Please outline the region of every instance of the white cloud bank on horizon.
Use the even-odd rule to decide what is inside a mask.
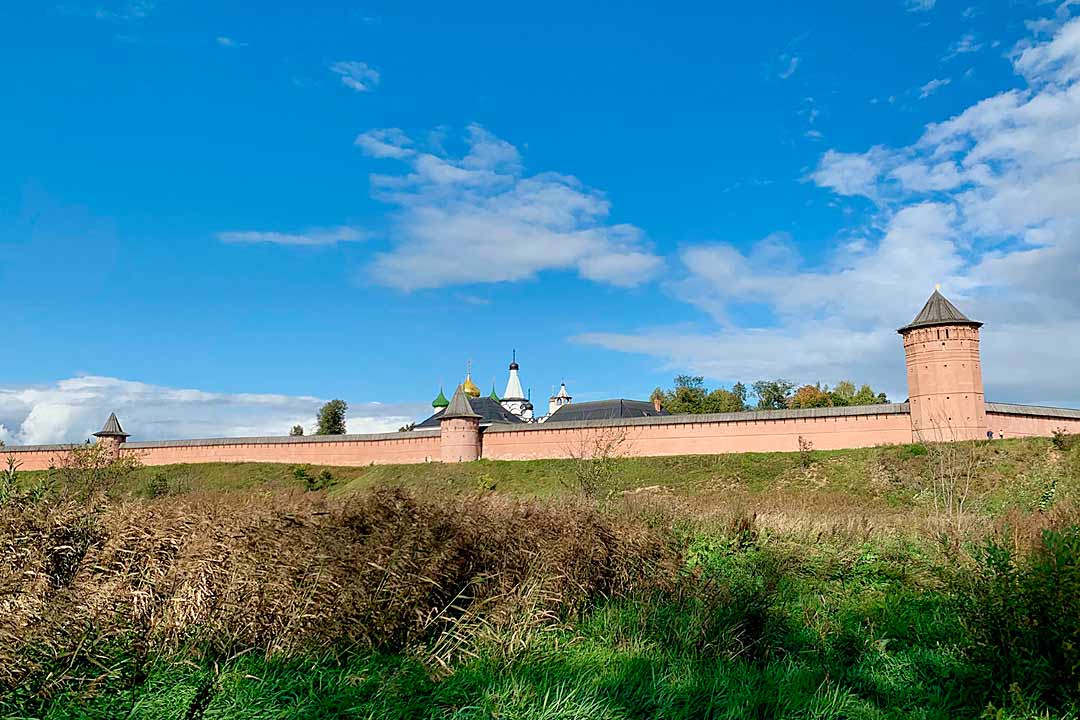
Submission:
[[[905,398],[902,348],[894,329],[911,319],[939,281],[950,298],[971,317],[986,322],[982,346],[988,400],[1080,405],[1080,389],[1075,370],[1080,350],[1080,20],[1059,22],[1051,39],[1022,43],[1013,53],[1014,68],[1027,85],[980,101],[949,120],[929,125],[915,145],[899,148],[876,146],[858,154],[829,150],[808,179],[840,197],[868,197],[877,207],[869,226],[846,232],[822,262],[806,263],[787,236],[771,235],[747,253],[727,243],[686,247],[681,253],[684,274],[669,286],[674,295],[705,310],[717,321],[717,329],[653,328],[637,333],[587,333],[577,339],[587,343],[661,358],[666,369],[689,369],[723,380],[784,376],[797,380],[834,382],[843,377],[885,388],[894,397]],[[729,319],[733,311],[750,305],[767,308],[773,320],[760,328],[735,327]]]
[[[663,261],[651,251],[641,230],[634,225],[609,223],[610,204],[600,192],[587,188],[574,177],[551,172],[526,176],[517,147],[472,124],[465,138],[467,153],[456,158],[441,150],[421,151],[407,134],[396,128],[372,130],[357,136],[355,144],[371,157],[402,162],[407,168],[399,174],[371,176],[374,197],[396,207],[390,237],[393,248],[376,256],[370,268],[373,279],[380,284],[406,291],[469,283],[526,280],[545,270],[571,270],[587,280],[625,287],[637,285],[654,277]]]
[[[125,430],[136,440],[285,435],[293,425],[300,424],[310,433],[314,425],[317,410],[325,400],[314,397],[272,394],[222,393],[166,387],[108,377],[80,376],[44,386],[0,387],[0,440],[9,445],[33,445],[83,441],[102,427],[110,412],[116,412]],[[422,405],[369,403],[349,403],[347,428],[350,433],[393,432],[426,411]]]

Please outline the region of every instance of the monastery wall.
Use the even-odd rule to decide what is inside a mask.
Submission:
[[[24,471],[43,470],[62,465],[73,445],[40,445],[38,446],[7,446],[0,449],[0,459],[6,464],[6,457],[13,456],[18,464],[18,469]]]
[[[858,407],[768,411],[688,416],[666,416],[616,420],[518,426],[491,426],[482,435],[482,458],[496,460],[521,460],[591,456],[600,448],[613,455],[654,456],[748,452],[798,452],[800,436],[810,442],[815,450],[827,450],[912,442],[910,415],[906,403]]]
[[[137,457],[143,465],[151,466],[188,463],[234,462],[258,462],[344,466],[363,466],[375,464],[409,464],[440,460],[440,431],[434,430],[413,432],[359,435],[291,437],[234,438],[124,443],[121,447],[124,454]],[[42,470],[62,464],[72,446],[67,445],[11,447],[0,449],[0,457],[14,456],[24,471]]]
[[[1050,437],[1056,430],[1072,434],[1080,434],[1080,410],[1075,410],[1006,404],[1002,403],[986,403],[987,426],[994,434],[1005,438],[1026,437]]]

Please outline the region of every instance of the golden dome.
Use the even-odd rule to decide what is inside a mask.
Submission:
[[[476,398],[480,396],[481,392],[478,386],[475,385],[471,379],[471,374],[467,373],[466,377],[461,386],[463,392],[469,397]]]

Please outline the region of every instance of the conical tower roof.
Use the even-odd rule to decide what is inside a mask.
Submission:
[[[446,409],[439,418],[440,421],[455,418],[474,418],[479,419],[481,416],[474,412],[467,396],[464,391],[462,386],[458,386]]]
[[[125,433],[122,428],[115,413],[111,413],[105,424],[101,430],[94,434],[95,437],[120,437],[124,438],[129,437],[129,434]]]
[[[445,396],[441,386],[437,397],[433,400],[431,404],[433,408],[438,409],[444,408],[449,405],[449,401]]]
[[[936,289],[935,290],[919,313],[912,322],[897,331],[902,333],[918,328],[948,325],[964,325],[976,327],[981,327],[982,323],[968,318]]]

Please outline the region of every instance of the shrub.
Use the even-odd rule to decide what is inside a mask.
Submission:
[[[809,468],[813,465],[813,443],[808,439],[800,435],[798,438],[798,448],[800,464],[804,469]]]
[[[1058,450],[1065,452],[1069,451],[1074,447],[1079,436],[1075,434],[1068,434],[1064,428],[1053,430],[1051,441],[1053,446]]]
[[[6,504],[19,495],[18,475],[18,469],[20,464],[13,455],[9,455],[6,459],[6,468],[0,472],[0,504]]]
[[[989,543],[982,552],[978,569],[970,584],[963,587],[959,595],[971,636],[972,655],[986,670],[986,680],[1001,699],[1018,689],[1026,696],[1060,707],[1080,701],[1080,525],[1061,530],[1044,529],[1039,547],[1026,558],[995,542]]]
[[[152,498],[162,497],[170,494],[170,486],[168,477],[162,472],[155,472],[147,481],[147,494]]]

